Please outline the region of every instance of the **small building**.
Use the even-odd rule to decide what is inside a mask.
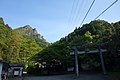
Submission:
[[[20,77],[23,76],[23,72],[24,66],[21,64],[10,64],[11,69],[13,70],[13,74],[15,77],[18,76]]]
[[[10,68],[9,63],[8,63],[4,61],[0,60],[0,80],[5,79],[9,78],[8,77],[9,72],[8,69]]]

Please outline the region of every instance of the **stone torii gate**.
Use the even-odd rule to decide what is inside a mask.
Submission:
[[[106,71],[104,63],[103,54],[102,52],[107,52],[107,49],[102,49],[100,44],[98,45],[99,44],[92,46],[89,47],[96,47],[98,49],[94,50],[89,50],[91,51],[87,50],[86,52],[86,50],[78,52],[80,51],[77,50],[82,48],[86,49],[86,46],[73,46],[69,48],[74,50],[74,52],[70,52],[71,55],[73,55],[74,53],[75,57],[75,67],[76,71],[75,69],[76,75],[77,76],[79,76],[79,72],[78,61],[78,54],[88,54],[95,53],[99,53],[101,64],[102,70],[104,75],[105,73],[106,75]]]

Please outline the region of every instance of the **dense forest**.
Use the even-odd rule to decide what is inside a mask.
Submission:
[[[94,20],[96,21],[92,21],[89,23],[85,24],[81,27],[76,28],[73,32],[62,38],[58,41],[52,44],[48,47],[44,49],[33,57],[33,61],[34,60],[39,63],[45,65],[46,62],[46,64],[48,71],[51,72],[49,70],[56,71],[66,71],[67,67],[72,66],[74,66],[74,56],[71,56],[70,53],[72,50],[69,49],[68,46],[88,46],[93,45],[106,43],[103,47],[107,49],[107,53],[104,54],[105,65],[106,65],[107,70],[116,70],[116,71],[120,70],[120,50],[120,22],[112,23],[108,23],[107,21],[101,20]],[[80,65],[88,64],[89,69],[93,70],[93,71],[97,69],[97,70],[101,70],[101,65],[100,61],[99,54],[91,54],[93,55],[87,54],[89,55],[79,55],[79,61]]]
[[[61,72],[66,71],[67,67],[74,66],[74,56],[72,56],[71,57],[70,52],[74,51],[70,49],[69,50],[68,46],[88,46],[98,44],[106,43],[103,47],[107,49],[107,53],[104,54],[105,65],[106,65],[107,70],[116,70],[120,71],[120,26],[120,20],[119,22],[111,23],[108,22],[103,20],[96,20],[92,21],[89,23],[85,24],[81,27],[76,27],[76,29],[72,32],[70,33],[66,36],[60,39],[60,40],[50,44],[43,39],[43,40],[38,39],[38,35],[25,35],[26,33],[23,29],[19,28],[13,30],[7,23],[6,25],[1,17],[0,20],[0,59],[6,61],[10,63],[21,63],[25,65],[28,67],[28,71],[32,73],[33,72],[37,74],[38,71],[42,73],[43,70],[40,69],[44,69],[48,71],[48,73],[53,72]],[[86,55],[79,55],[79,61],[80,65],[84,65],[85,64],[90,65],[87,67],[92,70],[99,69],[101,65],[100,60],[98,54],[88,55],[90,54]],[[28,30],[27,32],[29,33],[30,31]]]
[[[48,46],[49,43],[47,42],[43,39],[39,39],[36,35],[39,35],[37,34],[33,36],[32,35],[28,35],[24,33],[26,31],[16,28],[18,29],[12,29],[7,23],[6,25],[1,17],[0,19],[0,60],[2,60],[6,61],[10,63],[21,63],[27,66],[29,65],[27,64],[32,64],[32,61],[30,61],[30,58],[34,55],[39,52],[43,49]],[[28,30],[27,30],[27,31],[31,32]]]

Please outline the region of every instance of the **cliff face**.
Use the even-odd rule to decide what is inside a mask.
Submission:
[[[19,32],[25,35],[32,36],[33,36],[41,40],[41,41],[45,41],[46,43],[46,41],[42,35],[41,37],[41,33],[40,35],[34,27],[34,29],[29,25],[28,25],[15,29],[18,30],[19,30]]]

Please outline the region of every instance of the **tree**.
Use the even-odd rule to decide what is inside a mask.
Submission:
[[[0,47],[1,45],[0,50],[0,55],[1,59],[7,61],[11,63],[14,61],[18,62],[17,61],[18,58],[19,60],[19,51],[20,43],[20,39],[17,33],[18,32],[13,31],[9,26],[9,25],[6,24],[5,26],[4,22],[2,18],[0,21]]]
[[[36,43],[35,39],[29,36],[25,36],[22,38],[22,42],[20,48],[21,46],[20,50],[20,54],[19,52],[20,56],[21,60],[22,58],[21,63],[22,63],[26,65],[26,67],[27,67],[30,61],[30,58],[37,53],[43,49]]]

